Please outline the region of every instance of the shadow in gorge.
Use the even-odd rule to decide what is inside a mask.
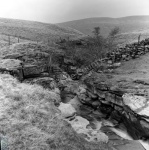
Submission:
[[[135,124],[132,124],[132,122],[129,122],[128,118],[124,115],[115,110],[114,109],[113,107],[109,105],[101,104],[100,108],[96,109],[96,110],[91,107],[86,105],[82,105],[80,109],[79,115],[86,119],[90,122],[91,127],[94,129],[99,129],[106,134],[109,138],[109,143],[115,145],[118,150],[121,150],[122,147],[117,146],[119,145],[123,145],[127,146],[123,148],[126,148],[128,145],[128,149],[131,150],[131,149],[134,150],[134,148],[135,146],[139,146],[138,143],[139,142],[141,143],[143,147],[142,148],[140,147],[140,150],[143,150],[144,148],[147,150],[149,150],[149,146],[148,137],[146,138],[144,135],[146,134],[142,132],[141,127],[137,121],[137,118]],[[131,147],[134,143],[136,145],[132,148]],[[136,126],[136,123],[138,123],[138,126]]]

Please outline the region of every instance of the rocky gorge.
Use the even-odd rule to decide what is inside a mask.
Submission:
[[[76,122],[81,120],[74,117],[73,120],[71,115],[75,113],[69,109],[72,114],[69,116],[73,122],[69,121],[80,134],[80,127],[82,130],[82,132],[87,134],[88,140],[92,139],[94,141],[96,138],[96,141],[101,140],[99,141],[109,142],[113,144],[118,149],[122,149],[122,147],[129,149],[143,149],[135,141],[142,140],[148,140],[148,125],[147,108],[147,101],[145,97],[136,95],[131,93],[124,94],[121,90],[117,91],[109,87],[112,90],[108,90],[108,86],[105,84],[101,83],[97,85],[97,84],[89,79],[90,83],[86,81],[84,85],[76,86],[76,82],[72,84],[75,84],[70,88],[68,93],[68,88],[66,83],[64,84],[65,88],[63,89],[62,96],[62,100],[66,105],[71,104],[76,110],[76,114],[86,119],[86,121],[84,120],[87,129],[82,128],[81,123],[84,127],[83,122],[81,122],[78,130],[78,126],[73,123],[79,124]],[[119,130],[124,131],[129,134],[133,138],[129,138],[132,140],[127,140],[126,136],[120,138],[119,136],[115,134]],[[86,130],[90,130],[87,132],[94,132],[91,139],[88,135]],[[68,112],[68,107],[63,109]],[[59,106],[62,107],[63,103]],[[136,110],[140,110],[137,112]],[[97,133],[97,135],[94,134]],[[70,86],[70,82],[69,85]],[[72,89],[73,86],[73,90]]]
[[[137,44],[136,43],[117,50],[117,52],[113,52],[113,56],[109,55],[106,61],[107,66],[104,70],[100,71],[100,63],[84,69],[86,73],[80,80],[72,80],[68,73],[61,69],[55,69],[58,73],[58,80],[55,80],[55,72],[49,72],[46,65],[36,65],[36,64],[32,57],[29,59],[23,55],[24,59],[24,65],[21,56],[16,59],[12,55],[3,58],[0,63],[0,73],[9,73],[16,77],[22,82],[40,85],[46,89],[54,91],[55,95],[55,104],[60,110],[64,120],[70,124],[77,133],[82,135],[87,141],[108,143],[112,149],[121,150],[144,150],[143,146],[139,142],[140,140],[148,142],[149,136],[149,103],[148,99],[149,93],[149,81],[148,77],[149,73],[149,68],[148,61],[149,57],[148,50],[149,40],[147,39]],[[45,60],[48,55],[39,53],[35,57],[41,57]],[[117,63],[120,62],[121,66],[113,68],[114,63]],[[119,132],[123,131],[131,137],[125,137],[126,135],[119,134]],[[93,68],[99,67],[97,73]],[[30,49],[35,49],[35,47],[30,47]],[[111,66],[112,71],[108,71]],[[35,44],[29,44],[33,46]],[[135,59],[131,59],[135,57]]]

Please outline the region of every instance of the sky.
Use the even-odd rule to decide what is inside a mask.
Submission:
[[[0,17],[6,18],[10,18],[28,20],[38,21],[42,22],[51,23],[57,23],[86,18],[97,17],[114,17],[114,18],[127,16],[138,15],[149,15],[149,0],[0,0]]]

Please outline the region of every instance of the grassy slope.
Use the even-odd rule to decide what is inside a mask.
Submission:
[[[8,35],[2,34],[0,34],[0,48],[2,48],[6,46],[9,46],[9,39]],[[13,43],[18,43],[18,38],[13,36],[10,36],[10,45],[15,44]],[[19,38],[19,42],[27,42],[31,41],[23,38],[21,38],[23,39]]]
[[[27,150],[25,149],[32,150],[104,150],[108,149],[107,145],[100,143],[96,144],[90,143],[84,140],[81,136],[76,134],[70,126],[70,125],[62,120],[59,112],[52,102],[56,99],[55,93],[44,89],[42,87],[35,85],[31,85],[23,83],[20,83],[9,75],[0,75],[0,95],[1,99],[0,108],[0,134],[4,135],[8,141],[9,149],[14,150]]]
[[[101,29],[101,34],[106,36],[110,31],[113,27],[118,26],[120,27],[121,31],[121,33],[125,33],[125,37],[123,34],[121,38],[123,38],[127,39],[127,42],[131,41],[129,40],[137,39],[137,35],[138,37],[139,33],[142,33],[142,38],[148,36],[149,36],[149,16],[129,16],[131,17],[115,18],[91,18],[79,20],[72,21],[68,22],[60,23],[57,25],[64,27],[62,26],[69,27],[70,27],[78,30],[85,34],[90,35],[92,34],[93,28],[99,26]]]
[[[63,54],[63,51],[55,47],[51,47],[42,43],[30,42],[25,42],[21,43],[17,43],[10,46],[6,46],[2,48],[1,47],[0,54],[0,59],[18,59],[24,62],[24,64],[32,65],[35,64],[46,65],[47,61],[49,60],[49,56],[51,56],[51,52],[56,52],[56,54],[51,58],[55,59],[52,61],[56,61],[55,57],[59,56],[59,54]]]
[[[45,52],[49,53],[48,52],[56,50],[56,49],[52,47],[47,47],[49,46],[40,43],[32,42],[24,42],[22,43],[17,43],[10,46],[3,47],[0,52],[0,58],[2,58],[8,55],[12,55],[15,54],[13,55],[17,54],[24,55],[28,54],[29,55],[33,54],[37,52]]]
[[[48,40],[50,41],[54,41],[58,39],[60,38],[58,37],[77,37],[81,35],[82,35],[82,33],[74,29],[69,28],[65,28],[57,26],[58,25],[44,23],[31,21],[18,20],[12,19],[8,19],[0,18],[0,34],[16,36],[22,37],[20,38],[34,41],[42,41],[47,42]]]

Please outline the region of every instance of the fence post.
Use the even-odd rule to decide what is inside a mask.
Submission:
[[[8,41],[9,47],[11,43],[10,39],[10,36],[8,34]]]
[[[139,34],[138,39],[138,43],[139,45],[140,41],[141,34]]]

